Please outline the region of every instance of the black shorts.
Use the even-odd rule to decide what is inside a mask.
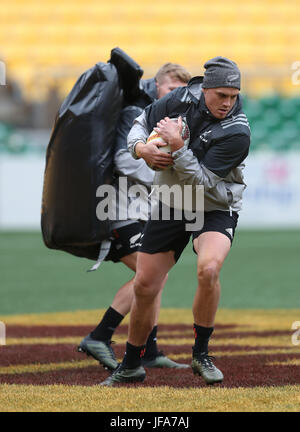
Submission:
[[[192,236],[193,240],[203,233],[205,232],[212,231],[219,232],[227,236],[232,244],[239,216],[237,212],[222,211],[217,210],[209,212],[204,212],[204,224],[202,230],[192,232]]]
[[[113,230],[111,240],[112,241],[110,250],[108,254],[104,260],[107,261],[119,262],[120,259],[137,251],[140,245],[141,237],[145,225],[146,224],[140,221],[135,222]]]
[[[139,251],[151,254],[173,250],[174,252],[174,259],[177,261],[188,243],[191,236],[193,240],[203,233],[210,231],[220,232],[228,237],[232,243],[238,219],[238,213],[226,211],[213,211],[209,212],[204,212],[204,224],[202,229],[198,231],[189,232],[185,230],[186,223],[191,223],[190,221],[182,220],[157,220],[149,220],[145,226],[144,233]]]

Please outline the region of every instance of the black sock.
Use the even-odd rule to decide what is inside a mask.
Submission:
[[[193,351],[193,355],[201,354],[204,353],[208,353],[208,343],[211,335],[214,329],[214,327],[204,327],[194,324],[195,345],[194,344]]]
[[[158,354],[157,341],[157,326],[154,326],[147,340],[146,345],[146,349],[145,353],[144,358],[151,359],[156,358],[159,353]]]
[[[126,347],[126,351],[123,359],[122,364],[125,368],[132,369],[139,367],[141,364],[141,360],[145,352],[145,345],[139,346],[135,346],[127,342]]]
[[[98,325],[90,334],[93,339],[101,341],[110,341],[113,334],[115,330],[121,322],[123,320],[124,316],[119,313],[110,306],[105,313],[101,321]]]

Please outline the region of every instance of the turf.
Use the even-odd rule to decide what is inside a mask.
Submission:
[[[0,412],[111,412],[115,414],[110,418],[117,418],[117,413],[124,412],[139,412],[139,411],[184,413],[193,412],[299,412],[299,386],[284,386],[273,389],[265,388],[243,389],[198,388],[186,389],[175,389],[168,387],[159,387],[159,391],[154,393],[153,388],[104,388],[99,391],[99,386],[84,387],[78,386],[65,387],[60,385],[48,386],[4,385],[0,385]],[[105,411],[102,405],[105,400]]]
[[[103,263],[98,272],[86,273],[93,263],[87,260],[74,257],[63,252],[50,250],[45,247],[39,232],[0,232],[0,314],[15,314],[105,308],[110,304],[119,286],[134,275],[121,264]],[[220,306],[226,308],[300,308],[300,301],[298,288],[300,277],[299,255],[300,249],[300,231],[247,231],[239,230],[236,235],[234,245],[226,261],[221,273],[222,293]],[[180,260],[171,272],[163,294],[162,308],[191,307],[196,284],[196,258],[189,244]]]
[[[216,356],[215,363],[224,373],[224,382],[209,388],[199,376],[194,376],[190,368],[176,371],[169,369],[146,369],[147,376],[143,383],[125,384],[112,388],[104,388],[97,385],[108,377],[108,372],[93,359],[77,352],[75,348],[104,310],[90,310],[73,312],[3,316],[7,329],[7,345],[0,347],[0,411],[35,411],[60,412],[64,411],[135,412],[182,412],[253,411],[299,412],[300,395],[300,354],[298,346],[292,343],[291,323],[299,316],[300,309],[253,310],[219,309],[217,317],[216,328],[210,344],[210,352]],[[191,360],[192,332],[190,309],[161,309],[158,337],[158,345],[172,360],[189,364]],[[114,350],[119,361],[124,355],[128,319],[126,318],[114,335]]]

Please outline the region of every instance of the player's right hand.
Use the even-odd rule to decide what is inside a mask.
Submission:
[[[148,165],[154,168],[165,169],[172,165],[173,165],[173,159],[171,155],[160,151],[155,144],[155,140],[152,141],[154,142],[145,144],[143,143],[137,143],[135,149],[137,156],[143,158]]]

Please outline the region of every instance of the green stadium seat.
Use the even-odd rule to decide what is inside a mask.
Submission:
[[[251,151],[262,150],[266,149],[278,151],[300,150],[300,98],[281,98],[278,94],[259,99],[246,99],[245,107],[245,111],[249,118],[252,131],[252,136]]]
[[[274,110],[278,109],[281,101],[280,95],[276,94],[271,94],[273,95],[268,95],[261,98],[260,97],[260,102],[262,105],[263,109],[274,109]]]
[[[28,148],[28,143],[26,139],[22,134],[15,130],[9,125],[4,124],[0,122],[0,153],[14,153],[14,154],[27,152]]]
[[[268,131],[269,132],[275,131],[280,129],[281,125],[281,117],[278,109],[269,108],[265,110],[264,111],[263,120],[265,127]]]
[[[262,120],[254,121],[251,125],[251,142],[250,151],[262,150],[263,148],[267,148],[268,144],[267,145],[268,135],[268,131],[265,126]]]
[[[298,128],[300,134],[300,110],[299,108],[295,116],[294,121]]]
[[[244,111],[247,116],[249,120],[250,124],[254,121],[259,120],[262,118],[263,114],[263,108],[258,99],[251,99],[245,98],[243,101],[243,105]]]
[[[300,140],[300,130],[294,121],[288,121],[284,123],[283,123],[282,127],[281,132],[284,138],[289,141],[293,141]]]
[[[5,144],[9,138],[10,134],[11,134],[12,128],[6,124],[0,123],[0,142],[1,144]]]
[[[300,97],[291,97],[290,100],[295,105],[300,112]]]
[[[267,137],[268,136],[268,132],[264,124],[264,122],[260,120],[254,123],[253,124],[251,130],[251,138],[259,141],[264,141]]]
[[[282,118],[285,119],[295,119],[299,110],[299,108],[295,100],[290,98],[282,98],[279,107],[279,111]]]

